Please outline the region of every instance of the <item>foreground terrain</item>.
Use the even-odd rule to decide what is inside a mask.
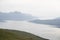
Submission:
[[[20,31],[12,30],[4,29],[0,29],[0,40],[48,40],[43,38],[42,38],[29,33],[24,32]]]

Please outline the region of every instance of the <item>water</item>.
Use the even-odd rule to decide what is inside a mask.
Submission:
[[[0,22],[0,28],[7,29],[18,30],[28,32],[34,34],[38,36],[52,40],[60,40],[60,29],[58,28],[53,28],[53,26],[49,25],[40,24],[36,24],[24,21],[8,21],[4,22]]]

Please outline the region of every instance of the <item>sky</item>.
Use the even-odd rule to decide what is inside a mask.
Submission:
[[[0,12],[9,12],[18,11],[23,13],[30,14],[34,16],[39,17],[41,19],[54,19],[52,18],[60,17],[60,0],[0,0]]]

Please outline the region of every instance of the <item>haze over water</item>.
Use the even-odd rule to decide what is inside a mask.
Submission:
[[[54,40],[60,40],[60,29],[58,28],[54,28],[54,27],[50,25],[38,24],[28,22],[24,21],[8,21],[4,22],[0,22],[0,28],[7,29],[18,30],[28,32],[36,35],[47,39]]]

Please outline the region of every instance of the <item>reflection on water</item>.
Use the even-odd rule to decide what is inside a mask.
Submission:
[[[29,32],[42,37],[52,40],[60,40],[60,29],[58,28],[52,28],[54,27],[49,25],[37,24],[31,23],[24,21],[9,21],[5,22],[0,22],[0,28],[11,29],[15,30],[19,30]]]

